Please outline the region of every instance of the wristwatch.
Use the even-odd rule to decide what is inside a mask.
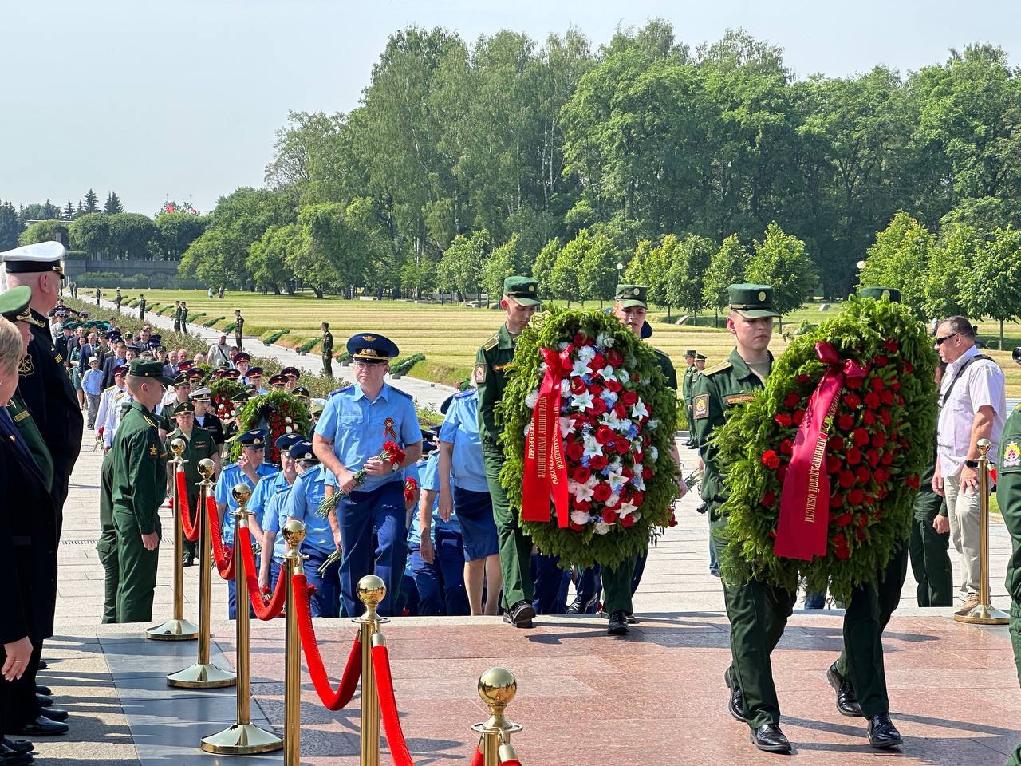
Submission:
[[[964,465],[971,469],[977,469],[979,465],[978,461],[973,459],[964,459]]]
[[[392,473],[401,470],[401,464],[396,462],[391,464],[391,471]]]

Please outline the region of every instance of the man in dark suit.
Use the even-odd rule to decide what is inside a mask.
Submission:
[[[108,388],[114,384],[114,370],[118,367],[127,365],[127,343],[118,337],[114,343],[114,352],[111,356],[104,360],[103,367],[103,371],[104,375],[103,384],[104,389]]]

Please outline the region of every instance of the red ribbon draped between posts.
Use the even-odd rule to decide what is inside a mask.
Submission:
[[[225,546],[222,541],[221,525],[215,497],[207,497],[206,510],[210,526],[210,539],[214,562],[218,572],[222,579],[230,581],[234,578],[234,564],[233,549]]]
[[[566,465],[563,452],[563,439],[560,425],[561,383],[570,361],[567,351],[559,353],[550,349],[541,349],[547,368],[533,413],[532,425],[526,441],[522,487],[522,517],[524,521],[545,523],[550,521],[550,500],[555,508],[559,528],[569,526],[569,503]]]
[[[394,766],[414,766],[400,722],[395,697],[387,647],[383,645],[374,645],[371,650],[373,667],[381,717]]]
[[[774,547],[777,556],[794,559],[809,560],[816,556],[826,556],[828,537],[830,485],[826,466],[827,444],[845,378],[865,377],[866,371],[858,362],[842,359],[833,344],[818,342],[815,347],[818,358],[828,366],[811,396],[794,442],[792,455],[781,491],[779,516]]]
[[[178,511],[181,515],[182,531],[185,539],[191,542],[197,542],[199,535],[199,526],[197,518],[193,518],[189,504],[187,491],[186,478],[185,474],[183,470],[177,470],[175,473],[176,489],[178,504]]]
[[[243,572],[248,586],[247,590],[254,614],[260,621],[268,621],[280,616],[286,601],[286,576],[282,570],[278,579],[272,597],[269,601],[264,602],[255,571],[255,560],[252,546],[250,529],[246,527],[240,527],[237,532],[238,536],[237,543],[240,547]]]

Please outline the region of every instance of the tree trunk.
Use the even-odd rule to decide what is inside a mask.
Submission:
[[[314,293],[318,299],[324,298],[324,292],[322,287],[317,286],[313,288]]]
[[[667,308],[667,320],[671,320],[671,307],[668,303]]]
[[[714,328],[719,329],[719,308],[718,306],[714,308]]]
[[[1004,331],[1004,320],[1001,318],[999,321],[999,350],[1003,351]]]

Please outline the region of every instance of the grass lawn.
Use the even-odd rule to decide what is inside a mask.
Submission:
[[[191,317],[205,312],[200,322],[222,316],[221,328],[232,321],[234,308],[242,308],[246,334],[259,335],[286,328],[291,330],[277,342],[295,348],[309,338],[319,336],[320,321],[329,321],[339,351],[349,336],[361,331],[378,331],[396,342],[405,356],[421,351],[427,358],[413,368],[411,375],[452,385],[470,376],[477,348],[497,330],[502,321],[502,312],[448,304],[340,299],[336,296],[317,300],[311,293],[293,296],[230,292],[222,299],[207,299],[205,291],[144,290],[149,305],[186,299]],[[699,316],[696,324],[675,325],[664,321],[667,311],[652,310],[649,320],[655,330],[651,342],[669,355],[680,372],[684,368],[683,351],[693,347],[708,356],[710,365],[727,355],[733,347],[732,336],[724,329],[714,329],[712,314]],[[1010,350],[1021,343],[1021,325],[1014,322],[1005,328],[1004,352],[997,350],[998,326],[994,321],[980,324],[981,337],[991,345],[986,350],[1006,371],[1008,397],[1021,397],[1021,369],[1011,361]],[[832,303],[830,311],[821,312],[818,304],[808,304],[784,318],[784,329],[796,327],[803,321],[818,323],[840,311],[840,303]],[[787,345],[778,331],[771,347],[777,354]],[[124,291],[125,298],[136,298],[138,291]],[[682,312],[672,311],[673,322]],[[103,291],[106,298],[112,297],[111,291]],[[89,301],[83,289],[82,298]],[[593,301],[590,308],[599,308]]]

